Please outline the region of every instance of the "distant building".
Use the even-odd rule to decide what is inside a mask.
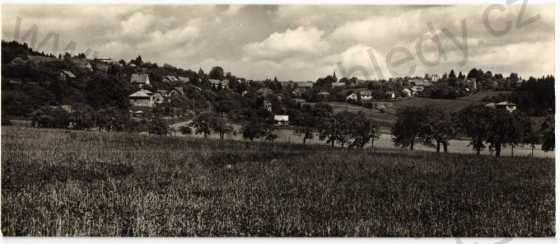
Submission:
[[[288,125],[289,123],[289,115],[274,115],[274,120],[276,125]]]
[[[358,99],[358,95],[355,93],[351,93],[346,97],[346,101],[357,101]]]
[[[106,58],[104,59],[94,59],[91,63],[94,70],[99,71],[106,73],[108,72],[110,67],[112,63],[115,63],[110,59]]]
[[[386,93],[385,91],[385,97],[389,99],[396,99],[396,97],[395,92],[391,91],[387,91]]]
[[[177,76],[178,81],[182,82],[183,83],[189,83],[191,81],[189,77],[181,76]]]
[[[314,84],[312,81],[306,81],[304,82],[293,82],[295,83],[297,88],[312,88]]]
[[[168,95],[169,97],[184,96],[184,91],[183,87],[174,87],[173,90],[169,91]]]
[[[138,91],[130,95],[129,94],[129,99],[130,103],[132,106],[141,107],[150,107],[148,108],[154,107],[155,101],[154,103],[153,93],[148,90],[142,89]]]
[[[368,90],[363,90],[359,92],[361,102],[362,101],[369,101],[373,99],[372,94],[372,92]]]
[[[404,95],[403,96],[409,97],[412,96],[412,91],[410,89],[406,88],[405,88],[400,92]]]
[[[265,100],[264,99],[263,104],[264,109],[270,112],[272,112],[272,104],[269,100]]]
[[[62,70],[59,74],[59,80],[64,81],[71,80],[69,79],[74,79],[77,77],[70,71],[66,70]]]
[[[212,87],[217,89],[218,88],[224,89],[228,87],[229,83],[229,81],[227,80],[221,80],[213,79],[209,79],[209,81]]]
[[[10,63],[12,65],[22,65],[27,63],[27,61],[20,57],[17,57],[13,59],[12,60]]]
[[[473,90],[477,90],[477,83],[476,79],[472,78],[467,80],[466,81],[466,85],[472,89]]]
[[[152,99],[155,105],[156,104],[160,104],[164,103],[166,99],[165,99],[164,95],[158,92],[157,92],[152,95]]]
[[[150,81],[149,76],[150,75],[146,74],[135,73],[131,75],[131,79],[130,80],[131,84],[140,86],[141,87],[148,85],[150,85]]]
[[[424,90],[424,86],[413,86],[409,89],[412,91],[412,95],[416,95],[414,96],[421,94]]]
[[[342,87],[346,85],[344,82],[334,82],[336,83],[332,83],[332,87],[334,88],[338,87]]]
[[[38,55],[28,55],[28,60],[32,63],[36,64],[43,63],[54,62],[59,61],[57,58],[53,57],[44,56]]]
[[[431,80],[416,78],[409,80],[409,84],[412,86],[420,86],[425,87],[432,86],[432,82]]]
[[[177,77],[172,75],[167,75],[163,77],[162,80],[163,82],[168,83],[175,82],[179,81]]]
[[[330,96],[330,92],[324,91],[320,92],[317,94],[322,98],[328,98]]]
[[[83,58],[74,58],[70,59],[70,61],[76,68],[88,71],[93,71],[93,67],[92,66],[87,59]]]
[[[505,110],[509,112],[512,112],[516,110],[517,108],[516,104],[506,101],[501,101],[503,102],[495,103],[489,103],[484,106],[488,107],[501,110]]]

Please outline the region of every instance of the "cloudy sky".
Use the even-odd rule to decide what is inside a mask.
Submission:
[[[524,77],[554,73],[554,5],[531,5],[523,12],[519,6],[507,5],[496,7],[485,5],[426,6],[380,5],[359,6],[335,5],[79,5],[3,5],[2,10],[2,40],[21,39],[36,24],[37,38],[34,46],[48,52],[59,52],[72,42],[76,43],[75,50],[81,52],[90,49],[90,56],[129,60],[139,55],[146,61],[169,64],[195,70],[200,67],[207,71],[213,66],[219,65],[236,75],[252,79],[261,79],[277,76],[279,80],[311,80],[336,72],[339,77],[343,75],[369,79],[447,72],[451,69],[466,72],[474,67],[505,73],[516,72]],[[54,38],[39,46],[49,33],[59,34],[58,50],[53,46]]]

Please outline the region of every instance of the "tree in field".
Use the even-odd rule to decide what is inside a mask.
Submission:
[[[303,144],[305,145],[307,140],[309,139],[313,139],[314,137],[314,133],[317,129],[316,127],[318,122],[316,117],[312,114],[307,112],[302,112],[298,117],[298,119],[296,127],[294,133],[302,135],[303,139]]]
[[[213,117],[212,115],[211,125],[211,129],[215,132],[219,134],[221,140],[223,141],[225,133],[226,134],[228,134],[233,132],[233,127],[227,123],[227,121],[223,116],[219,116],[215,115]]]
[[[51,128],[67,128],[69,121],[69,114],[63,109],[59,107],[44,106],[32,112],[31,116],[32,118],[32,124],[34,127]]]
[[[248,139],[252,142],[256,139],[267,136],[267,131],[269,127],[267,124],[255,117],[252,118],[247,122],[243,125],[242,130],[243,138]]]
[[[443,146],[443,151],[448,153],[449,140],[455,137],[457,133],[457,127],[452,119],[450,114],[441,108],[436,108],[426,107],[423,109],[426,117],[419,136],[425,145],[431,146],[435,146],[437,152],[440,152],[440,147]]]
[[[353,115],[350,127],[350,134],[351,142],[349,146],[351,148],[355,147],[359,148],[363,148],[365,145],[371,141],[373,147],[374,140],[379,137],[378,132],[378,127],[373,120],[366,117],[364,113],[361,111]]]
[[[75,123],[74,129],[87,129],[96,126],[96,114],[94,110],[89,106],[84,104],[77,104],[72,107],[74,111],[70,113],[70,120]]]
[[[328,104],[324,104],[318,103],[315,107],[307,106],[303,106],[302,111],[303,112],[296,114],[294,122],[296,126],[295,133],[303,135],[303,144],[305,144],[308,139],[312,139],[320,126],[321,122],[332,115],[332,108]]]
[[[533,123],[528,123],[529,127],[527,128],[526,129],[524,137],[523,143],[529,144],[531,147],[531,155],[532,157],[534,153],[534,149],[535,149],[537,144],[540,144],[542,140],[542,136],[540,132],[531,124]]]
[[[336,137],[336,141],[340,144],[343,149],[345,145],[345,144],[351,140],[352,132],[353,118],[354,120],[355,114],[347,111],[343,111],[335,114],[335,119],[337,122],[337,131],[338,133]]]
[[[547,151],[553,151],[555,148],[555,133],[554,116],[552,115],[548,115],[546,119],[543,123],[541,127],[542,135],[542,150]]]
[[[200,114],[194,118],[190,124],[190,126],[194,128],[195,130],[195,134],[203,134],[205,139],[206,138],[211,134],[212,130],[212,125],[214,118],[213,119],[213,114],[209,112],[205,112]]]
[[[415,107],[405,107],[398,110],[397,115],[398,118],[396,123],[392,129],[393,141],[395,145],[403,148],[408,147],[412,150],[414,149],[414,145],[419,135],[421,134],[423,125],[425,124],[426,118],[424,113],[424,109]]]
[[[501,155],[501,151],[502,147],[508,144],[514,145],[520,140],[519,135],[523,133],[519,131],[519,127],[517,123],[519,123],[517,116],[507,111],[501,110],[492,110],[489,116],[490,120],[488,124],[488,129],[486,135],[486,141],[489,145],[491,150],[495,150],[495,156],[498,157]]]
[[[158,117],[157,117],[153,119],[149,125],[149,126],[148,130],[150,134],[163,135],[168,135],[169,131],[169,127],[166,121]]]
[[[325,141],[330,144],[334,149],[335,143],[339,143],[343,147],[348,140],[350,135],[349,127],[350,127],[352,113],[345,111],[334,114],[334,115],[324,119],[321,124],[319,130],[319,139]]]
[[[321,140],[325,140],[328,144],[330,143],[332,148],[334,148],[339,132],[339,128],[338,122],[334,116],[324,119],[320,125],[319,132],[319,139]]]
[[[517,111],[509,114],[510,116],[510,122],[512,126],[509,131],[508,138],[508,143],[511,147],[511,156],[514,156],[514,148],[520,144],[526,143],[528,139],[527,137],[531,135],[532,127],[530,118],[524,113]]]
[[[463,134],[471,138],[471,145],[476,152],[477,155],[480,155],[480,151],[485,148],[484,141],[488,132],[488,127],[490,120],[491,109],[482,105],[474,105],[466,108],[457,113],[456,116],[459,128]]]

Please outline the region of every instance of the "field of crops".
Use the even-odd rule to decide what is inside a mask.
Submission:
[[[440,155],[424,152],[349,150],[332,150],[328,147],[281,144],[248,144],[238,141],[219,141],[188,138],[148,136],[114,133],[83,132],[11,127],[2,127],[2,231],[4,235],[69,236],[554,236],[554,159],[500,158],[456,154]]]

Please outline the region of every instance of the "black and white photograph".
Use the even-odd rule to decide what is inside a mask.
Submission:
[[[4,237],[439,237],[447,238],[478,237],[498,238],[495,243],[507,243],[515,237],[552,237],[556,236],[555,165],[555,2],[507,1],[470,4],[329,3],[205,4],[201,2],[145,3],[26,4],[6,3],[1,4],[1,232]]]

